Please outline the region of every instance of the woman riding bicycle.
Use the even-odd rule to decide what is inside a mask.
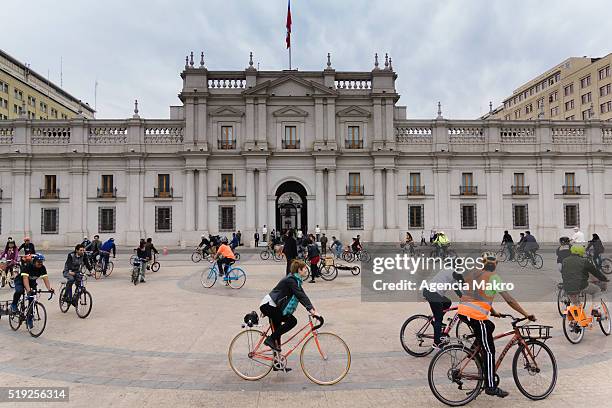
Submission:
[[[290,266],[290,274],[281,279],[275,287],[269,294],[265,296],[260,304],[260,310],[262,314],[270,319],[273,332],[264,342],[265,345],[276,351],[281,351],[281,336],[289,331],[297,325],[297,320],[293,315],[297,307],[298,302],[302,304],[311,315],[317,315],[316,311],[310,300],[304,291],[302,284],[303,279],[306,279],[308,273],[307,264],[299,260],[294,260]]]
[[[15,242],[11,240],[12,241],[8,241],[5,250],[0,255],[0,259],[6,259],[7,263],[6,270],[10,270],[13,266],[18,265],[19,261],[19,253],[17,248]]]

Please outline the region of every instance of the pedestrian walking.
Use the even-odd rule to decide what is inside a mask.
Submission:
[[[321,252],[324,257],[326,255],[328,239],[325,234],[326,233],[323,233],[320,239],[321,248]]]
[[[297,243],[293,235],[292,230],[287,230],[283,247],[283,254],[285,255],[287,264],[286,265],[286,275],[290,275],[290,268],[292,261],[297,258]]]

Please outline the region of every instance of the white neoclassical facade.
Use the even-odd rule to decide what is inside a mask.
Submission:
[[[334,70],[329,60],[323,71],[257,71],[252,63],[243,71],[207,71],[203,61],[193,61],[193,55],[186,60],[179,106],[171,106],[171,119],[153,120],[141,118],[136,108],[132,119],[47,121],[20,119],[0,122],[1,236],[31,235],[36,242],[47,241],[54,245],[73,244],[86,235],[114,236],[120,244],[134,244],[140,237],[151,236],[162,245],[197,241],[201,234],[240,230],[248,243],[254,231],[267,224],[268,230],[295,227],[313,232],[317,224],[325,233],[338,235],[345,241],[360,233],[365,241],[396,241],[408,230],[418,239],[422,230],[444,230],[455,241],[498,242],[505,228],[515,233],[529,229],[541,241],[553,241],[577,224],[586,233],[598,232],[603,239],[611,239],[612,195],[612,123],[596,121],[547,121],[447,120],[440,114],[434,120],[406,120],[406,108],[397,105],[396,74],[389,60],[383,60],[368,72],[342,72]]]

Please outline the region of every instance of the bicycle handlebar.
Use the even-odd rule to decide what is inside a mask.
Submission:
[[[311,329],[314,331],[317,330],[322,327],[324,323],[324,319],[323,316],[311,315],[311,319],[313,319],[313,318],[319,321],[319,323],[314,325],[315,326]]]
[[[513,327],[517,325],[517,324],[526,320],[528,320],[528,317],[518,318],[510,314],[501,314],[497,317],[504,318],[510,318],[512,319],[512,323],[511,323]]]
[[[38,294],[43,293],[49,293],[52,295],[47,299],[50,300],[52,299],[54,294],[55,294],[55,291],[53,291],[37,289],[35,292]]]

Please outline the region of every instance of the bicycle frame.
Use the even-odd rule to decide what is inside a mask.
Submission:
[[[298,342],[288,351],[284,353],[278,353],[286,359],[311,335],[315,337],[315,342],[320,353],[323,355],[323,352],[320,347],[317,337],[317,332],[314,328],[314,325],[311,318],[309,322],[296,332],[288,339],[281,343],[282,346],[290,342],[305,330],[306,332]],[[263,360],[267,360],[272,362],[275,360],[274,355],[277,352],[273,352],[273,357],[262,353],[268,353],[274,351],[265,345],[262,350],[259,350],[268,334],[271,330],[271,325],[268,325],[250,355],[250,357],[256,357]]]

